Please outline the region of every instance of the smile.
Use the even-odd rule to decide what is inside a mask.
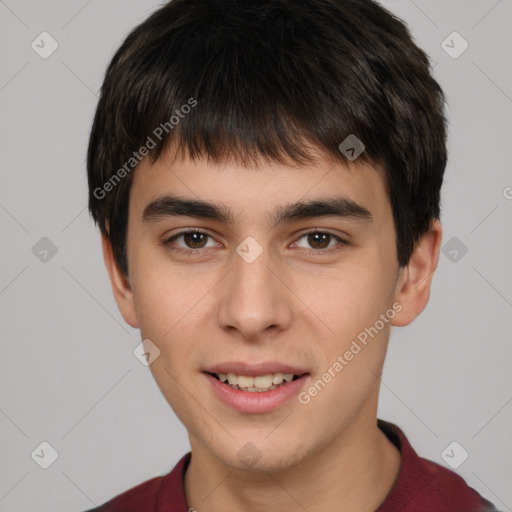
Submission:
[[[283,384],[285,382],[290,382],[300,377],[291,373],[278,373],[256,376],[248,376],[231,373],[213,373],[211,375],[234,389],[251,392],[263,392],[272,390]]]
[[[264,413],[274,411],[290,401],[300,393],[310,380],[310,373],[304,371],[304,369],[280,363],[266,363],[258,365],[249,365],[245,363],[226,363],[203,370],[214,397],[223,405],[243,413]]]

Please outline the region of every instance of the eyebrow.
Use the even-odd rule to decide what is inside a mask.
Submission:
[[[301,201],[279,206],[270,216],[270,220],[273,224],[272,228],[297,220],[311,219],[321,217],[336,217],[365,222],[373,222],[373,216],[368,209],[345,197],[333,197],[307,201]],[[154,200],[145,207],[142,216],[144,223],[168,217],[185,216],[215,220],[227,224],[235,224],[235,218],[230,208],[223,205],[187,198],[167,195]]]

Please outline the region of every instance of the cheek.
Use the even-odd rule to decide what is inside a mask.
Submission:
[[[162,338],[166,332],[170,330],[179,317],[179,307],[175,298],[169,288],[169,283],[166,279],[154,272],[146,272],[139,276],[135,283],[134,290],[134,298],[135,306],[139,322],[141,333],[143,337],[152,338]]]
[[[172,266],[167,259],[161,247],[156,247],[155,243],[142,234],[136,232],[131,239],[138,242],[130,244],[130,268],[133,272],[131,279],[133,284],[134,300],[136,310],[142,335],[148,337],[154,336],[161,337],[168,331],[185,315],[188,306],[194,295],[193,279],[188,283],[187,268]]]
[[[389,306],[390,289],[392,281],[378,262],[374,262],[366,264],[362,261],[345,266],[336,271],[308,277],[300,286],[301,292],[297,294],[304,298],[304,302],[323,324],[322,328],[333,337],[346,339],[356,335],[362,329],[375,322],[379,317]],[[294,289],[299,289],[299,282]]]
[[[159,347],[168,367],[173,366],[175,361],[193,360],[194,346],[197,353],[197,345],[200,341],[205,329],[200,326],[210,319],[211,301],[208,296],[208,291],[212,289],[218,277],[206,273],[203,275],[184,266],[173,268],[169,263],[149,262],[136,275],[134,286],[134,300],[141,333],[143,339],[150,339]],[[178,366],[176,370],[181,371]]]
[[[390,288],[392,281],[378,262],[366,265],[360,262],[322,281],[315,280],[316,286],[310,286],[308,306],[320,317],[329,330],[322,326],[322,334],[317,335],[317,342],[321,348],[317,354],[322,363],[318,369],[321,381],[328,382],[322,392],[318,394],[317,406],[329,408],[329,400],[338,403],[342,410],[350,410],[361,402],[361,397],[366,396],[373,388],[385,357],[390,329],[390,323],[382,320],[380,316],[390,309]],[[332,411],[333,419],[339,415]],[[331,373],[322,378],[330,368]],[[322,382],[317,386],[322,390]]]

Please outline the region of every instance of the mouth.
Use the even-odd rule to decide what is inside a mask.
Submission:
[[[244,368],[240,374],[222,371],[216,372],[209,371],[203,372],[209,384],[214,396],[224,404],[242,413],[268,413],[276,410],[297,396],[310,380],[310,374],[297,371],[296,373],[275,371],[271,373],[264,371],[253,369]],[[248,376],[247,373],[254,373]]]
[[[241,375],[233,373],[222,373],[206,372],[218,381],[236,390],[256,393],[267,392],[282,386],[287,383],[295,381],[305,374],[297,375],[299,374],[277,372],[268,374],[251,376],[247,375]]]
[[[209,383],[212,394],[224,404],[242,413],[264,413],[274,411],[297,396],[301,390],[308,384],[311,375],[305,368],[275,361],[270,361],[258,363],[248,363],[240,361],[232,361],[218,364],[203,369],[203,374]]]

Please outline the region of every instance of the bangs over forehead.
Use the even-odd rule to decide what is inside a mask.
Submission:
[[[314,26],[308,9],[290,9],[288,2],[245,2],[211,1],[174,1],[167,8],[173,11],[171,19],[161,10],[148,23],[143,43],[137,30],[131,34],[114,60],[107,77],[111,87],[104,93],[117,99],[110,123],[116,141],[122,136],[132,141],[135,149],[159,127],[168,123],[159,137],[153,137],[156,145],[150,152],[153,159],[157,158],[165,146],[170,143],[193,158],[204,157],[217,162],[230,158],[245,165],[262,158],[283,162],[290,160],[299,164],[311,161],[311,147],[318,147],[337,160],[345,159],[337,147],[351,133],[365,142],[366,150],[360,158],[368,161],[380,157],[377,140],[386,124],[385,95],[381,87],[379,97],[374,96],[377,76],[365,69],[367,56],[350,42],[355,26],[344,26],[340,41],[340,27],[330,11],[314,13],[326,24],[321,32]],[[197,104],[190,113],[183,112],[193,99]],[[368,47],[377,45],[379,38],[375,33],[375,42],[368,41]]]

